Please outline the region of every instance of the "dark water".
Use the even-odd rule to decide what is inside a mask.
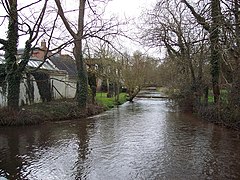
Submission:
[[[214,179],[218,180],[225,179],[240,179],[240,138],[238,133],[227,129],[223,128],[198,120],[189,114],[175,112],[167,106],[167,101],[155,99],[137,99],[133,104],[127,103],[117,108],[86,120],[58,122],[54,123],[49,123],[39,126],[22,127],[0,128],[0,176],[10,179],[63,180],[74,179],[105,180],[158,179],[175,180]]]

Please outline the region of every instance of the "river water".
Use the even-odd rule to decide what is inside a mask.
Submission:
[[[126,103],[116,108],[91,118],[84,120],[57,122],[48,123],[38,126],[0,128],[0,177],[5,177],[8,179],[65,180],[78,179],[101,180],[145,180],[158,179],[175,180],[214,179],[219,180],[224,179],[240,179],[240,136],[237,132],[205,122],[194,117],[190,114],[175,111],[168,106],[168,101],[154,98],[150,99],[137,98],[134,103]]]

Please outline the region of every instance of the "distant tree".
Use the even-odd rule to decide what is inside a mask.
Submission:
[[[137,51],[135,52],[134,52],[132,57],[126,56],[127,57],[123,57],[123,67],[122,72],[124,85],[125,85],[128,91],[129,96],[128,100],[131,102],[134,98],[144,86],[146,75],[146,71],[145,64],[146,58],[141,52]]]
[[[179,1],[173,0],[168,1],[164,0],[160,0],[155,6],[153,10],[148,11],[145,17],[146,18],[142,27],[142,39],[144,44],[153,47],[165,48],[166,52],[166,56],[163,61],[159,66],[159,75],[163,85],[173,89],[177,89],[181,91],[181,95],[185,97],[187,102],[191,105],[195,100],[199,100],[203,87],[203,68],[206,63],[207,56],[207,52],[202,53],[207,49],[208,43],[202,28],[197,23],[189,14],[188,10]]]
[[[98,66],[96,73],[98,77],[106,82],[107,90],[107,96],[110,97],[115,96],[115,100],[117,101],[119,100],[119,96],[120,86],[122,82],[122,64],[121,55],[114,50],[108,43],[104,42],[99,42],[98,46],[94,48],[94,52],[93,59],[96,59]]]

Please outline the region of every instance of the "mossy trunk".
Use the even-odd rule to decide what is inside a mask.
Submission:
[[[7,36],[8,40],[7,44],[4,48],[5,52],[6,66],[6,74],[7,74],[6,78],[8,86],[7,93],[8,102],[7,104],[9,109],[18,109],[19,107],[19,102],[20,84],[22,76],[21,77],[21,72],[19,72],[16,56],[17,55],[18,35],[18,23],[17,18],[18,20],[17,5],[17,0],[11,0],[13,1],[9,1],[9,5],[10,9],[9,14],[9,20]]]
[[[211,14],[212,18],[212,24],[210,30],[210,39],[211,43],[210,47],[211,51],[211,61],[210,59],[211,66],[212,84],[213,88],[214,102],[217,103],[219,102],[220,98],[220,90],[219,83],[220,69],[221,51],[219,41],[219,36],[220,32],[219,30],[221,23],[221,14],[220,1],[218,0],[212,0],[211,5],[212,10]]]
[[[181,0],[190,10],[198,22],[198,23],[202,25],[205,30],[209,32],[210,36],[210,47],[211,53],[210,62],[211,66],[212,84],[213,89],[214,101],[217,105],[219,103],[220,97],[220,93],[219,80],[220,72],[221,50],[220,46],[219,41],[220,30],[219,30],[222,23],[221,21],[222,16],[221,11],[220,0],[211,0],[211,25],[208,23],[206,19],[196,12],[192,6],[185,0]]]
[[[240,107],[240,7],[239,0],[234,0],[234,6],[235,10],[234,12],[236,28],[235,29],[237,49],[233,52],[234,54],[235,66],[233,74],[233,80],[231,92],[231,98],[230,96],[231,103],[231,107],[234,109],[239,109]]]
[[[75,41],[74,54],[74,55],[76,62],[78,74],[77,79],[78,82],[76,94],[76,98],[79,108],[81,108],[84,112],[86,109],[88,92],[88,78],[86,69],[86,65],[83,58],[82,49],[82,42],[78,41],[76,43]]]
[[[86,67],[86,64],[83,57],[83,50],[82,43],[83,39],[84,21],[85,8],[86,0],[79,0],[79,7],[78,26],[78,30],[77,34],[75,34],[71,31],[74,38],[74,52],[73,52],[76,62],[77,70],[78,74],[77,79],[77,86],[76,97],[78,106],[84,114],[86,111],[87,102],[88,96],[88,79]]]
[[[17,75],[12,73],[10,74],[8,74],[8,89],[7,93],[8,91],[7,97],[8,101],[7,102],[8,108],[11,109],[18,110],[19,106],[19,99],[20,89],[21,75]]]

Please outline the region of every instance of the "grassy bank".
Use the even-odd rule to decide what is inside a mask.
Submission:
[[[108,98],[107,95],[107,93],[97,93],[96,98],[97,103],[104,107],[108,109],[112,108],[117,105],[122,104],[125,102],[126,102],[126,93],[120,93],[119,98],[119,99],[117,102],[115,97]]]
[[[57,121],[62,120],[77,119],[84,118],[89,116],[98,114],[102,112],[107,109],[111,108],[118,104],[126,101],[126,95],[121,93],[120,97],[120,101],[117,103],[115,102],[115,98],[107,98],[105,93],[98,93],[96,98],[97,104],[88,104],[86,112],[82,112],[78,109],[77,104],[74,99],[57,100],[49,102],[43,103],[39,103],[31,105],[24,106],[18,111],[14,111],[3,108],[0,109],[0,125],[10,126],[11,125],[19,125],[38,124],[47,121]]]

